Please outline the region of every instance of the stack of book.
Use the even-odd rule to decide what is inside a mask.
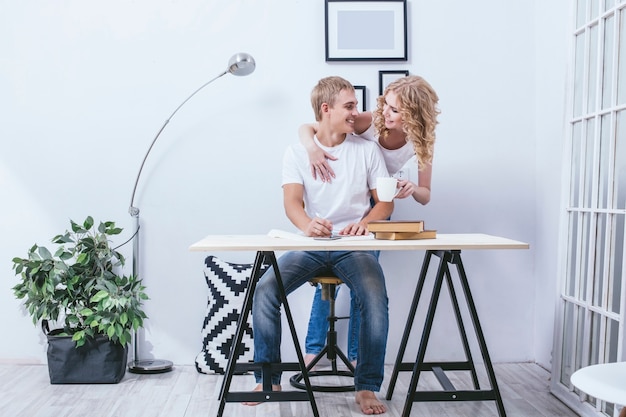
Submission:
[[[373,221],[368,224],[368,231],[374,233],[376,239],[395,240],[426,239],[431,239],[436,238],[436,230],[425,230],[424,225],[424,221],[420,220],[382,220],[380,221]]]

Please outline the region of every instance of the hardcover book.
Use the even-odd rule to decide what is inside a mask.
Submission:
[[[380,221],[372,221],[368,223],[368,230],[375,233],[378,232],[404,232],[419,233],[424,231],[424,221],[420,220],[382,220]]]
[[[385,240],[405,240],[428,239],[432,239],[436,238],[436,230],[426,230],[417,233],[411,232],[375,232],[375,238]]]

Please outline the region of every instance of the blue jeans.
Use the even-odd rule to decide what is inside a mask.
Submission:
[[[327,333],[329,325],[328,318],[330,311],[329,301],[321,299],[321,286],[317,285],[315,290],[305,342],[305,353],[316,355],[321,352],[325,345]],[[347,349],[347,356],[350,362],[357,361],[358,345],[358,332],[360,324],[360,314],[353,294],[351,291],[350,315],[348,328]],[[340,287],[338,285],[335,295],[336,296]]]
[[[286,293],[290,293],[316,276],[331,272],[341,279],[352,291],[360,313],[358,360],[355,372],[355,387],[357,391],[379,391],[383,380],[385,354],[389,322],[388,317],[388,300],[383,272],[373,251],[295,251],[286,253],[278,259],[278,266]],[[271,267],[261,278],[257,285],[253,301],[254,363],[277,363],[281,361],[280,349],[281,339],[281,303],[274,271]],[[272,384],[276,385],[280,384],[280,372],[272,373]],[[257,384],[262,382],[261,371],[254,371]]]
[[[321,287],[319,284],[316,288],[312,304],[305,343],[305,353],[316,355],[321,352],[325,344],[329,324],[327,319],[330,313],[330,307],[329,302],[321,299]],[[357,361],[358,347],[358,332],[360,325],[360,312],[354,297],[354,293],[351,291],[350,316],[348,329],[347,348],[347,354],[348,360],[352,362]],[[373,251],[378,260],[381,251]],[[336,297],[340,287],[338,285],[335,295]]]

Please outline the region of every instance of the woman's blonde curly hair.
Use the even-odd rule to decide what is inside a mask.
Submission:
[[[375,127],[380,139],[384,139],[390,131],[385,127],[384,115],[382,115],[387,93],[392,91],[396,94],[407,142],[411,141],[413,145],[420,171],[428,164],[432,163],[435,139],[435,128],[438,123],[437,117],[440,112],[437,105],[439,99],[437,94],[428,82],[419,76],[406,76],[394,81],[385,88],[384,94],[377,99],[377,107],[373,114]]]

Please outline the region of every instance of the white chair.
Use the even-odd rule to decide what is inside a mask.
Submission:
[[[618,362],[593,365],[582,368],[572,374],[570,381],[577,388],[583,392],[597,399],[621,406],[626,405],[626,362]],[[626,407],[620,412],[620,417],[626,417]]]

